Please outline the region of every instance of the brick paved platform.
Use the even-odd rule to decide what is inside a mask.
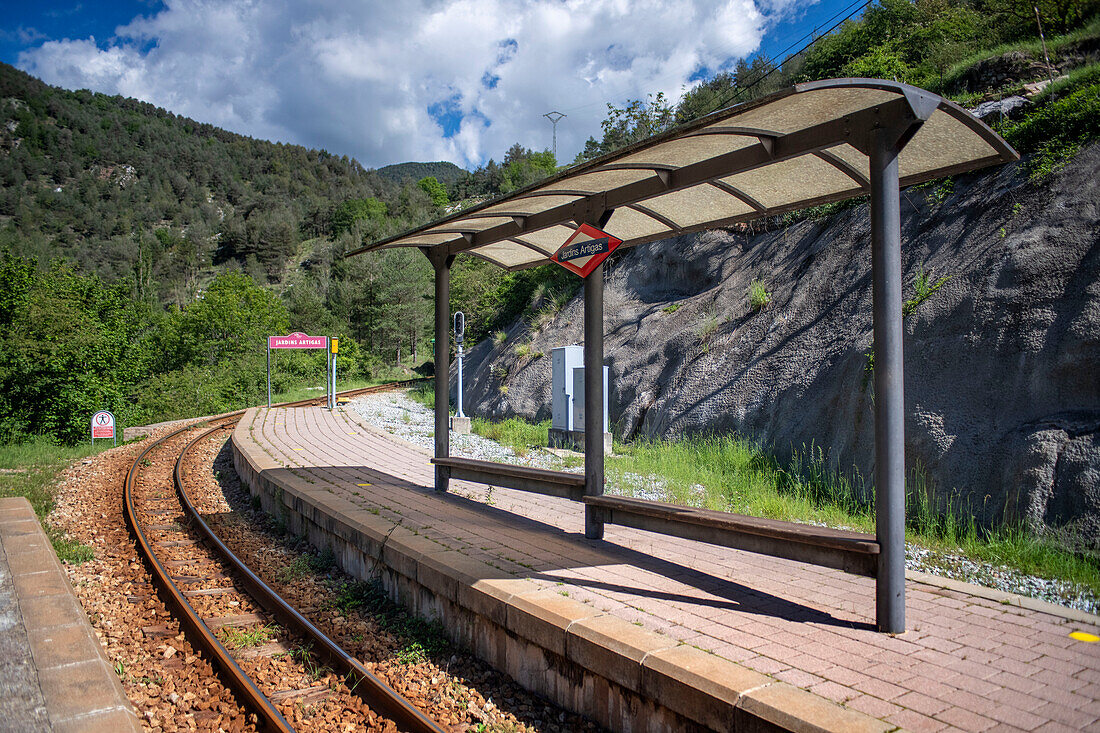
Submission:
[[[740,729],[761,721],[797,730],[1038,731],[1100,730],[1100,645],[1071,639],[1074,630],[1100,635],[1100,618],[1020,597],[914,573],[908,581],[907,632],[895,638],[873,631],[874,581],[829,569],[608,525],[605,542],[583,539],[583,506],[566,500],[454,481],[449,495],[435,495],[428,453],[363,423],[351,409],[277,408],[250,410],[233,435],[235,461],[269,510],[280,512],[316,543],[331,541],[348,570],[366,577],[381,566],[415,580],[390,590],[418,610],[455,622],[456,635],[485,657],[551,697],[618,729],[630,720],[616,694],[651,702],[650,721],[681,716],[704,728]],[[492,621],[508,632],[503,641],[483,640]]]
[[[70,731],[114,733],[142,730],[138,718],[70,586],[69,581],[28,501],[22,497],[0,499],[0,730],[21,731]]]

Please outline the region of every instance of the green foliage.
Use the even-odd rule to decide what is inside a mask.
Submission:
[[[59,557],[64,563],[79,564],[95,558],[93,549],[69,537],[63,532],[49,525],[45,519],[55,506],[55,496],[61,477],[61,473],[71,462],[110,447],[109,443],[102,441],[94,448],[87,443],[72,447],[58,446],[48,439],[41,437],[16,444],[0,444],[0,494],[0,498],[18,496],[27,498]]]
[[[89,416],[98,409],[111,409],[122,422],[134,415],[128,389],[143,372],[150,359],[147,332],[148,308],[131,300],[129,283],[105,284],[97,278],[77,275],[71,267],[58,263],[41,272],[30,261],[5,253],[0,261],[0,308],[0,440],[11,441],[37,434],[47,434],[71,442],[87,438]]]
[[[1006,139],[1020,150],[1035,153],[1031,163],[1031,173],[1034,178],[1041,178],[1060,169],[1084,144],[1100,136],[1100,82],[1094,82],[1096,71],[1082,77],[1085,86],[1067,95],[1048,102],[1035,112],[1019,122],[1006,126],[1002,131]]]
[[[487,198],[510,192],[529,185],[556,172],[557,164],[552,151],[533,152],[519,143],[514,143],[507,152],[501,165],[491,159],[483,166],[471,173],[466,173],[450,186],[450,199],[456,201],[473,198]]]
[[[474,433],[495,441],[510,448],[517,456],[525,456],[534,448],[544,447],[548,445],[549,420],[537,424],[533,424],[518,418],[509,418],[505,420],[496,422],[478,417],[472,419],[471,428]]]
[[[473,257],[460,257],[452,270],[451,297],[452,310],[463,310],[467,318],[467,342],[475,343],[502,330],[526,313],[534,314],[533,308],[561,308],[576,292],[583,281],[562,267],[549,266],[509,272]],[[542,297],[535,299],[536,292],[540,292]]]
[[[623,108],[618,108],[611,104],[607,105],[608,115],[601,123],[603,135],[600,141],[590,137],[583,150],[577,157],[578,161],[592,159],[639,141],[673,127],[676,121],[675,111],[663,94],[648,95],[646,100],[631,100]]]
[[[448,194],[444,186],[433,176],[429,176],[419,180],[416,185],[428,195],[433,205],[437,207],[445,207],[449,202]]]
[[[331,219],[331,231],[333,236],[338,236],[345,232],[356,232],[357,228],[368,229],[372,223],[380,221],[385,218],[387,212],[386,205],[377,198],[370,197],[363,199],[348,199],[334,209]]]
[[[933,270],[924,271],[923,267],[918,267],[918,272],[913,283],[914,296],[903,303],[903,318],[907,318],[914,313],[920,305],[926,301],[948,281],[953,276],[946,276],[933,280]]]
[[[763,281],[754,278],[750,283],[749,290],[749,299],[751,308],[754,312],[762,309],[768,305],[772,300],[772,295],[767,290]]]

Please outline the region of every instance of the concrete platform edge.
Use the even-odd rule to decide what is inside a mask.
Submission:
[[[341,513],[343,500],[322,492],[267,454],[251,435],[257,407],[246,412],[231,437],[234,464],[241,479],[267,512],[280,518],[291,532],[306,535],[318,549],[331,548],[344,571],[363,580],[378,579],[391,598],[423,617],[439,620],[455,641],[534,691],[613,730],[826,731],[862,731],[880,733],[898,730],[895,726],[691,646],[677,642],[517,577],[501,577],[485,564],[358,508]]]
[[[8,556],[22,618],[51,726],[55,730],[116,731],[142,731],[141,724],[120,680],[110,664],[100,642],[74,594],[66,573],[29,502],[23,497],[0,498],[0,539],[6,547],[18,545],[21,549],[14,560],[10,551]]]

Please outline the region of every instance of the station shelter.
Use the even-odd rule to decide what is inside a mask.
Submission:
[[[858,571],[876,577],[876,623],[880,631],[899,634],[905,630],[905,472],[900,187],[1019,159],[1017,153],[989,127],[949,100],[910,85],[874,79],[837,79],[800,84],[767,97],[724,109],[591,161],[571,167],[520,190],[353,251],[348,256],[391,247],[417,247],[428,257],[435,270],[435,489],[446,492],[451,476],[583,500],[586,537],[600,539],[607,521]],[[872,541],[809,532],[777,522],[737,523],[691,517],[676,507],[641,506],[655,503],[604,498],[604,448],[601,424],[585,424],[584,476],[455,458],[448,455],[449,271],[457,254],[470,254],[509,270],[546,265],[583,224],[605,232],[628,247],[855,197],[870,196],[873,309],[876,533]],[[584,277],[584,364],[603,365],[603,263]],[[602,368],[585,368],[585,423],[601,421],[603,399]]]

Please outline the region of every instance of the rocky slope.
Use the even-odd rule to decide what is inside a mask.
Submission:
[[[948,278],[906,318],[905,386],[908,465],[923,472],[939,503],[953,502],[987,522],[1018,518],[1083,538],[1093,548],[1100,546],[1100,185],[1100,146],[1092,146],[1043,184],[1030,183],[1021,164],[902,193],[902,232],[906,298],[912,298],[919,273],[931,273],[930,283]],[[611,375],[611,417],[617,437],[670,436],[730,430],[760,440],[781,455],[812,445],[823,449],[831,466],[867,477],[873,476],[873,393],[868,368],[872,324],[868,207],[860,204],[826,219],[804,221],[769,231],[715,231],[644,245],[624,254],[608,269],[605,302],[606,353]],[[514,323],[504,344],[479,344],[467,358],[467,412],[473,415],[546,419],[550,412],[551,347],[581,342],[582,305],[579,294],[554,315]],[[751,308],[748,292],[752,279],[764,280],[773,302],[757,312]]]

